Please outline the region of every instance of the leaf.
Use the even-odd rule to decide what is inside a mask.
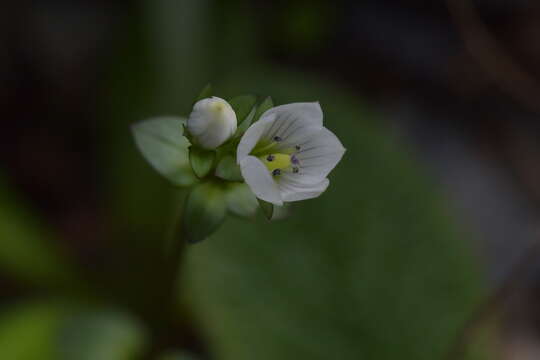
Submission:
[[[191,354],[183,351],[177,350],[173,351],[170,351],[158,357],[157,360],[195,360],[198,358]]]
[[[235,157],[231,155],[227,155],[221,159],[216,168],[215,175],[220,178],[225,180],[232,181],[243,181],[243,177],[242,177],[239,165],[236,162]]]
[[[254,108],[256,103],[257,99],[255,95],[243,95],[232,98],[229,102],[236,114],[238,126],[240,126]]]
[[[102,310],[87,310],[71,316],[65,321],[59,334],[59,360],[129,360],[139,358],[146,347],[148,342],[146,331],[142,328],[141,324],[130,316],[121,312]]]
[[[226,191],[226,195],[227,207],[230,212],[241,217],[252,217],[256,212],[259,206],[259,204],[256,197],[245,183],[230,183]]]
[[[221,224],[225,220],[227,206],[224,192],[221,184],[217,184],[212,182],[206,182],[198,185],[191,191],[186,200],[182,221],[182,233],[185,240],[190,243],[195,243],[204,240],[214,232]]]
[[[259,204],[260,208],[267,219],[270,220],[272,219],[274,212],[274,205],[270,203],[260,199],[257,199]]]
[[[13,306],[5,307],[0,316],[0,359],[35,360],[58,360],[56,344],[58,332],[64,319],[65,319],[69,312],[66,307],[61,305],[47,302],[30,302]]]
[[[185,119],[178,117],[158,117],[137,123],[132,126],[132,130],[135,140],[137,146],[144,157],[152,166],[157,171],[175,185],[182,186],[189,186],[196,182],[196,179],[189,163],[188,154],[189,141],[183,135],[183,126]]]
[[[235,136],[239,136],[243,134],[249,127],[253,123],[259,120],[262,114],[269,109],[273,107],[273,102],[271,97],[267,97],[257,106],[255,106],[245,120],[239,125]]]
[[[34,215],[25,205],[23,199],[17,196],[0,175],[0,269],[3,273],[21,280],[27,281],[39,286],[55,286],[78,288],[79,281],[76,271],[48,229]]]
[[[193,103],[193,105],[197,102],[203,99],[211,97],[213,94],[213,86],[209,83],[203,88],[199,94],[196,99]]]
[[[147,344],[147,334],[138,322],[126,314],[98,309],[89,309],[73,303],[41,300],[5,307],[0,315],[0,359],[35,360],[129,360],[139,357]]]
[[[200,179],[204,178],[209,173],[213,166],[216,156],[216,152],[212,150],[206,150],[195,146],[191,146],[189,150],[189,158],[194,174]]]

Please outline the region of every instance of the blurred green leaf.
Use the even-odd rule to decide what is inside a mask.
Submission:
[[[179,351],[171,351],[165,354],[158,357],[157,360],[194,360],[198,359],[194,356],[186,352],[181,351],[177,350]]]
[[[185,240],[190,243],[195,243],[203,240],[212,234],[221,224],[224,220],[226,215],[226,207],[227,205],[224,192],[221,184],[211,182],[207,182],[198,185],[191,191],[186,200],[182,221],[182,233]]]
[[[220,178],[225,180],[232,181],[243,181],[243,178],[241,174],[239,165],[236,162],[235,156],[228,155],[223,157],[217,165],[215,175]]]
[[[183,135],[183,126],[185,119],[178,117],[159,117],[137,123],[132,126],[132,131],[137,145],[144,157],[152,166],[155,170],[165,177],[175,185],[182,186],[187,186],[193,184],[196,180],[189,163],[188,154],[189,141]]]
[[[259,206],[257,199],[248,186],[244,183],[232,183],[227,185],[226,193],[226,197],[227,207],[230,212],[236,215],[243,217],[250,217],[254,216]]]
[[[184,274],[184,294],[208,336],[214,356],[222,360],[327,359],[425,360],[442,359],[480,294],[471,252],[453,225],[435,188],[422,176],[423,170],[408,157],[409,150],[375,125],[378,119],[358,106],[358,99],[328,85],[316,86],[317,81],[297,74],[260,69],[250,74],[232,74],[228,91],[233,92],[256,83],[260,92],[278,94],[282,103],[319,100],[324,113],[326,126],[336,133],[348,150],[343,160],[331,175],[331,186],[321,197],[296,204],[294,215],[278,223],[261,221],[254,223],[230,219],[210,242],[201,244],[188,253]]]
[[[256,103],[257,97],[254,95],[240,95],[229,100],[229,103],[235,112],[236,114],[238,125],[240,126],[254,108]]]
[[[60,302],[40,300],[5,307],[0,314],[0,359],[33,360],[130,360],[139,357],[147,344],[146,334],[138,322],[125,314],[102,310],[92,310],[80,305]]]
[[[257,199],[260,207],[263,213],[268,220],[271,220],[273,216],[274,210],[274,205],[270,203],[260,199]]]
[[[59,360],[128,360],[140,358],[148,343],[147,335],[139,322],[126,314],[118,312],[92,310],[94,311],[83,311],[67,319],[64,323],[59,335]]]
[[[19,279],[31,282],[35,285],[42,286],[54,285],[71,286],[78,283],[77,275],[75,270],[61,250],[53,237],[41,222],[26,207],[23,199],[16,196],[12,187],[11,189],[0,175],[0,269],[4,272]]]
[[[67,308],[59,304],[55,304],[46,302],[32,302],[4,308],[0,316],[0,359],[33,360],[58,360],[56,352],[56,347],[57,335],[62,323],[68,312]]]
[[[211,84],[209,83],[203,88],[197,97],[193,104],[203,99],[211,97],[213,94],[213,88]]]
[[[202,149],[198,147],[191,146],[189,150],[189,158],[193,171],[198,178],[204,178],[209,173],[213,166],[216,156],[216,152],[212,150],[208,150]]]

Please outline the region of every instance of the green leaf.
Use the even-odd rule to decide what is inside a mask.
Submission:
[[[212,182],[206,182],[198,185],[192,190],[186,199],[182,220],[182,234],[186,241],[190,243],[195,243],[204,240],[214,232],[221,224],[224,220],[226,215],[227,205],[224,191],[221,184]]]
[[[244,183],[231,183],[226,190],[226,195],[227,207],[230,212],[241,217],[250,217],[254,216],[259,206],[257,199],[248,186]]]
[[[139,322],[126,314],[113,311],[94,310],[90,311],[83,311],[67,318],[59,334],[59,360],[127,360],[140,358],[148,343],[147,334]]]
[[[229,103],[235,112],[237,118],[238,126],[240,126],[254,108],[256,103],[257,97],[254,95],[243,95],[232,98]]]
[[[239,125],[235,136],[239,136],[243,134],[249,127],[253,123],[259,120],[262,114],[269,109],[273,107],[273,102],[271,97],[266,97],[259,105],[254,107],[244,121]]]
[[[138,322],[126,314],[110,311],[89,309],[73,303],[46,301],[37,301],[27,302],[13,306],[5,307],[0,315],[0,359],[35,360],[127,360],[138,358],[147,345],[147,334]]]
[[[189,163],[188,154],[189,141],[183,135],[183,126],[185,123],[185,119],[178,117],[158,117],[137,123],[132,126],[132,130],[135,140],[137,146],[144,157],[152,166],[157,171],[175,185],[182,186],[189,186],[196,182],[196,178]]]
[[[42,222],[38,220],[34,213],[26,207],[23,198],[16,196],[14,189],[10,187],[0,175],[0,271],[9,276],[40,286],[67,287],[71,288],[78,287],[79,281],[76,270],[58,244],[57,240]]]
[[[274,212],[274,206],[273,204],[257,198],[260,208],[267,219],[270,220],[272,219]]]
[[[191,146],[189,150],[189,158],[194,174],[200,179],[204,178],[209,173],[213,166],[216,156],[216,152],[212,150],[206,150],[195,146]]]
[[[173,350],[175,351],[170,351],[158,357],[157,360],[195,360],[198,358],[191,354],[183,351],[177,350]]]
[[[235,162],[235,157],[231,155],[227,155],[220,160],[217,166],[215,174],[219,178],[230,181],[243,181],[243,177],[242,177],[239,165]]]
[[[211,97],[213,94],[213,86],[209,83],[203,88],[199,94],[196,99],[193,103],[193,105],[197,102],[203,99]]]
[[[253,123],[259,120],[263,113],[270,109],[274,106],[272,98],[269,96],[262,101],[258,107],[253,119]]]
[[[60,305],[47,302],[30,302],[4,308],[0,316],[0,359],[35,360],[58,360],[57,353],[57,336],[62,323],[69,312],[66,307]]]

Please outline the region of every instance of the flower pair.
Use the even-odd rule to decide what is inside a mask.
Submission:
[[[175,185],[191,188],[184,205],[182,224],[183,237],[190,242],[196,242],[204,239],[216,230],[229,213],[245,217],[253,216],[259,206],[268,218],[275,218],[274,207],[285,203],[318,197],[329,185],[328,175],[346,151],[335,135],[323,126],[323,114],[319,103],[294,103],[274,107],[270,96],[257,103],[257,97],[250,95],[238,96],[227,101],[211,95],[209,89],[205,88],[204,95],[199,96],[188,118],[172,117],[158,117],[135,124],[132,128],[137,146],[148,162],[161,174]]]
[[[312,103],[294,103],[271,108],[261,114],[260,119],[254,123],[242,134],[236,149],[236,161],[240,168],[242,177],[256,197],[275,205],[317,197],[330,185],[327,176],[340,160],[346,150],[334,134],[323,126],[323,115],[319,102]],[[218,148],[232,138],[237,131],[237,117],[232,107],[224,99],[213,97],[200,100],[195,104],[192,112],[187,121],[187,128],[197,145],[207,149]]]

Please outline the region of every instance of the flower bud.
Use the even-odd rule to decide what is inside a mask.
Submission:
[[[205,149],[214,149],[218,147],[228,140],[237,131],[237,119],[234,111],[227,101],[217,97],[202,99],[195,104],[187,122],[187,128],[189,132],[193,137],[197,145]]]

